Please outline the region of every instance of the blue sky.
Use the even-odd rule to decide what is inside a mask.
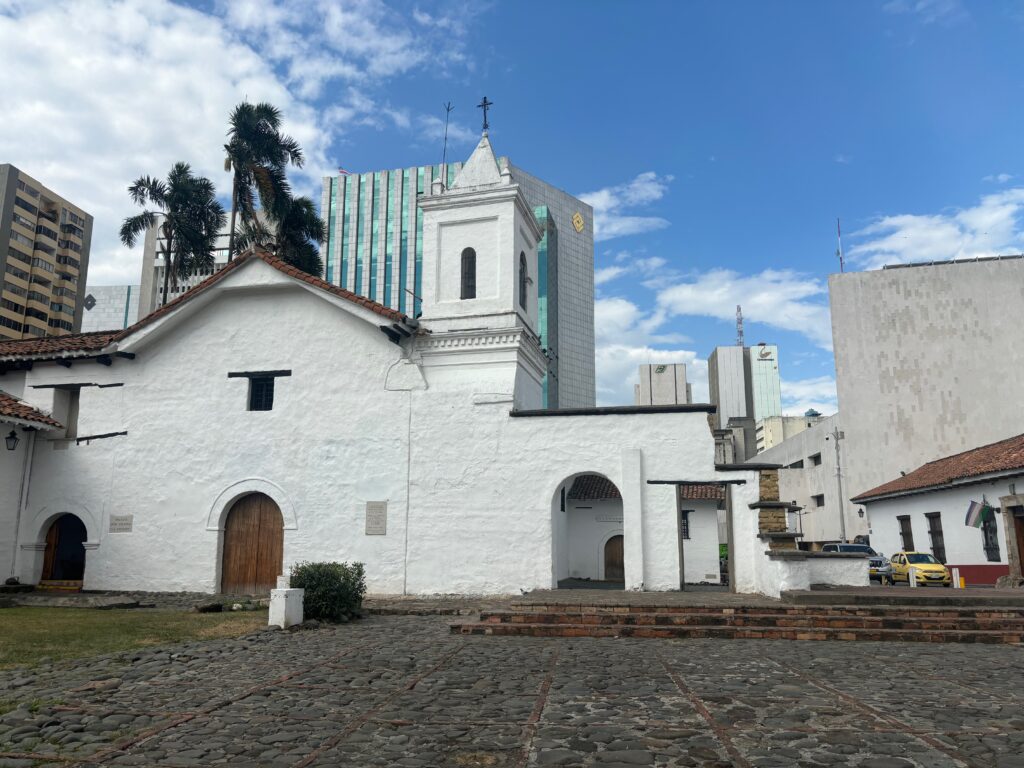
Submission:
[[[493,102],[491,138],[499,154],[595,205],[599,400],[628,402],[635,366],[646,361],[687,361],[697,397],[706,397],[706,357],[715,345],[733,343],[735,305],[744,305],[747,340],[779,343],[786,411],[836,408],[825,280],[836,268],[835,218],[842,218],[849,269],[866,269],[897,262],[1021,252],[1024,170],[1018,160],[1023,113],[1021,38],[1024,12],[1018,3],[945,0],[861,0],[857,2],[438,2],[246,0],[177,4],[164,0],[84,0],[43,4],[0,0],[0,70],[10,71],[0,132],[0,155],[79,202],[97,217],[91,278],[96,283],[138,282],[139,255],[117,245],[116,228],[131,208],[123,189],[137,174],[164,174],[174,160],[187,160],[227,190],[220,154],[227,112],[242,98],[269,100],[281,106],[310,160],[292,179],[299,190],[319,196],[319,176],[341,165],[354,172],[439,161],[442,103],[454,102],[451,156],[466,157],[480,129],[478,102],[485,93]]]

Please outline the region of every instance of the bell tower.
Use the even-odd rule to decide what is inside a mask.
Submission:
[[[542,408],[542,381],[547,366],[538,340],[538,247],[543,233],[522,191],[514,181],[507,162],[499,166],[485,130],[476,148],[448,190],[438,178],[430,196],[419,200],[423,215],[423,269],[421,322],[428,338],[417,343],[429,380],[433,367],[458,369],[432,374],[454,385],[458,376],[475,392],[508,393],[517,408]]]

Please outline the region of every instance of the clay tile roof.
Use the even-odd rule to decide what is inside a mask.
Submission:
[[[576,477],[568,493],[568,498],[572,500],[592,500],[621,499],[621,494],[613,482],[600,475],[589,474]]]
[[[84,355],[100,353],[111,343],[122,339],[169,313],[175,308],[214,285],[241,265],[253,259],[260,259],[285,274],[333,295],[338,296],[371,311],[392,322],[406,322],[409,318],[404,314],[302,271],[266,251],[256,251],[247,253],[234,260],[205,280],[127,328],[117,331],[105,331],[17,341],[0,342],[0,357],[21,357],[30,358],[74,356],[74,352]]]
[[[62,425],[47,415],[5,392],[0,391],[0,420],[10,420],[14,423],[28,425],[42,425],[55,428],[62,428]]]
[[[99,352],[107,346],[119,331],[100,331],[95,332],[10,341],[0,341],[0,358],[10,357],[73,356],[76,352],[85,354]]]
[[[685,484],[679,486],[680,498],[687,500],[706,500],[725,501],[725,487],[717,483],[703,483],[701,484]]]
[[[1024,471],[1024,434],[1023,434],[928,463],[905,475],[858,495],[851,500],[856,503],[949,485],[957,481],[994,473],[1018,470]]]

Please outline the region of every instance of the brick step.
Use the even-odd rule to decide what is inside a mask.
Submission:
[[[81,580],[47,580],[39,582],[34,589],[38,591],[59,592],[81,592],[83,583]]]
[[[905,614],[874,616],[846,614],[819,615],[815,614],[768,614],[762,613],[728,614],[720,612],[658,614],[654,613],[631,614],[583,613],[482,612],[479,621],[490,624],[544,624],[598,626],[743,626],[792,628],[964,630],[975,631],[1009,631],[1024,632],[1024,617],[973,618],[957,616],[945,617],[909,617]]]
[[[826,616],[893,616],[918,618],[975,618],[979,619],[1024,618],[1024,607],[1002,607],[988,606],[962,607],[882,605],[795,605],[787,604],[736,606],[690,605],[613,605],[535,604],[519,602],[513,604],[510,611],[498,611],[484,612],[489,615],[497,615],[501,613],[555,613],[569,615],[598,614],[604,615],[683,614],[770,615],[799,616],[803,615]]]
[[[1024,608],[1024,593],[1019,590],[1002,590],[978,588],[960,590],[929,586],[912,589],[905,587],[867,589],[861,592],[838,590],[834,592],[827,590],[782,591],[781,598],[783,602],[793,605],[810,606],[857,605],[915,607],[933,606],[951,608],[961,607],[970,608],[992,608],[1019,609]]]
[[[1024,642],[1024,630],[1012,631],[933,630],[919,629],[859,629],[837,628],[820,629],[750,626],[648,626],[514,623],[482,622],[450,625],[453,634],[532,637],[592,638],[622,637],[675,639],[696,638],[872,641],[952,643],[1019,644]]]

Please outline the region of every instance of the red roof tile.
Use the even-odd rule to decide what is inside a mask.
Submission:
[[[621,499],[621,494],[613,482],[603,476],[592,474],[578,476],[574,481],[566,497],[572,500],[592,500]]]
[[[1016,470],[1024,470],[1024,434],[1023,434],[928,463],[905,475],[858,495],[850,500],[857,503],[950,484],[958,480],[963,480],[988,474]]]
[[[15,423],[22,422],[28,422],[62,429],[62,425],[47,415],[5,392],[0,391],[0,420],[7,419],[15,420]]]
[[[0,341],[0,357],[30,357],[51,356],[58,357],[76,353],[84,354],[97,352],[105,348],[116,335],[118,331],[100,331],[86,333],[10,341]]]
[[[706,500],[725,501],[725,487],[717,483],[702,483],[700,484],[683,484],[679,486],[680,494],[680,499],[691,500]]]
[[[118,331],[104,331],[27,340],[0,342],[0,357],[34,358],[73,356],[76,352],[85,355],[99,353],[109,344],[127,337],[137,330],[148,325],[217,283],[241,265],[253,259],[260,259],[284,274],[331,294],[345,299],[375,313],[392,322],[406,322],[409,318],[404,314],[302,271],[265,251],[253,251],[245,254],[231,262],[202,282],[151,313],[128,328]]]

